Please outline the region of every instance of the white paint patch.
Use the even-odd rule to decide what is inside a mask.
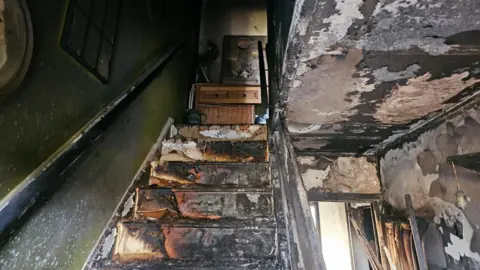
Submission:
[[[302,134],[307,133],[318,130],[321,128],[321,125],[310,125],[306,127],[295,127],[292,125],[288,125],[288,129],[290,133]]]
[[[302,83],[302,81],[300,80],[293,80],[292,83],[292,87],[295,88],[300,87]]]
[[[260,129],[260,126],[250,126],[248,130],[246,131],[227,128],[223,129],[219,128],[217,129],[213,127],[208,130],[204,130],[200,131],[200,134],[204,136],[209,138],[222,139],[234,140],[245,139],[251,138],[255,133],[257,131]]]
[[[377,4],[375,9],[373,13],[374,16],[378,15],[381,11],[386,11],[391,12],[392,16],[397,17],[400,13],[400,9],[401,9],[416,5],[418,2],[418,0],[411,0],[407,1],[403,0],[396,0],[390,3],[386,4],[386,0],[382,0],[377,3]]]
[[[323,186],[323,182],[326,178],[328,175],[330,171],[330,166],[328,166],[325,170],[307,169],[307,171],[306,172],[302,174],[302,178],[304,186],[306,190],[307,191],[313,188],[317,187],[321,187]]]
[[[324,19],[323,22],[330,24],[328,29],[321,29],[312,31],[312,34],[308,42],[312,47],[307,58],[303,57],[301,61],[307,61],[318,57],[324,54],[328,49],[330,47],[346,36],[348,29],[355,20],[364,18],[359,9],[363,4],[363,0],[335,0],[336,4],[336,13],[329,17]]]
[[[128,214],[134,205],[134,199],[135,193],[132,193],[125,203],[122,211],[121,216],[124,217]]]
[[[427,194],[429,194],[431,185],[433,181],[437,180],[439,177],[439,175],[437,174],[427,174],[424,178],[423,182],[424,188]],[[436,166],[438,167],[438,165]],[[438,168],[436,169],[438,170]]]
[[[110,234],[106,237],[104,242],[101,248],[100,258],[98,259],[106,259],[109,255],[113,246],[114,245],[117,234],[117,229],[115,228],[113,228]]]
[[[166,155],[173,152],[176,152],[194,160],[201,160],[203,156],[202,152],[197,148],[197,144],[195,142],[191,141],[186,142],[171,140],[166,140],[162,142],[162,155]]]
[[[463,233],[463,240],[454,235],[450,234],[451,243],[448,243],[447,247],[445,247],[445,252],[451,256],[456,260],[459,261],[461,256],[466,256],[471,258],[477,261],[480,261],[480,256],[478,253],[470,251],[470,244],[474,233],[473,228],[467,220],[463,213],[461,213],[461,219],[463,226],[462,225]]]
[[[249,201],[254,203],[258,203],[258,202],[260,195],[261,194],[255,194],[247,193],[247,197]]]
[[[315,157],[311,156],[301,156],[296,159],[300,162],[301,165],[313,165],[315,162]]]

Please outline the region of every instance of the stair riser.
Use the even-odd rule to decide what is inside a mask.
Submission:
[[[220,141],[224,140],[233,141],[238,140],[247,141],[267,141],[267,127],[263,125],[221,125],[187,126],[179,125],[177,134],[183,138],[187,139],[202,140],[212,140]]]
[[[197,259],[218,260],[232,258],[264,258],[273,256],[275,249],[275,229],[269,229],[217,228],[199,228],[169,227],[154,223],[124,222],[118,225],[118,233],[113,257],[115,261],[124,263],[134,261],[165,260],[170,259],[193,260]]]
[[[194,219],[214,219],[231,218],[238,219],[269,218],[273,215],[272,195],[268,193],[236,192],[203,192],[174,190],[171,193],[163,189],[137,189],[136,205],[135,209],[134,218],[139,219],[170,219],[180,217]]]
[[[264,162],[268,161],[267,142],[259,141],[235,142],[228,141],[212,142],[199,141],[177,142],[173,140],[162,142],[161,161],[195,161],[218,162]]]
[[[198,185],[212,187],[266,187],[270,185],[269,180],[269,170],[266,164],[252,164],[247,166],[240,164],[212,164],[192,163],[168,162],[167,164],[159,165],[152,169],[152,173],[153,177],[150,178],[150,185],[157,185],[163,187],[174,187]]]

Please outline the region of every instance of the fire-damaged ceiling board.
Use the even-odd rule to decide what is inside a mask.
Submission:
[[[454,3],[443,0],[306,0],[297,2],[296,8],[301,17],[293,21],[284,70],[286,79],[279,103],[285,107],[290,133],[300,138],[295,144],[297,151],[323,150],[358,154],[378,146],[382,141],[394,139],[414,128],[422,121],[426,120],[476,93],[480,88],[480,2],[476,0],[466,0]],[[350,134],[343,144],[333,145],[335,134]],[[304,140],[311,132],[322,135],[314,139]]]

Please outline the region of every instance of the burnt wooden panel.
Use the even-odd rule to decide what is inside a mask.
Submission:
[[[195,163],[173,162],[167,162],[165,165],[153,164],[150,181],[150,185],[155,185],[167,187],[173,187],[197,185],[215,187],[252,187],[254,188],[270,186],[268,165],[264,163],[254,164],[222,163]]]
[[[268,161],[267,142],[261,141],[231,142],[233,141],[197,141],[199,142],[189,141],[170,140],[162,142],[162,154],[161,161],[183,161],[187,160],[194,161],[223,162],[263,162]]]
[[[174,190],[175,195],[179,210],[184,217],[193,218],[202,218],[213,219],[230,218],[243,219],[263,217],[269,217],[273,215],[272,195],[268,193],[252,192],[206,192],[190,191]]]
[[[134,218],[137,219],[147,218],[154,219],[158,219],[178,216],[178,211],[176,210],[175,195],[170,191],[159,189],[136,189],[136,200]]]
[[[125,262],[151,260],[162,259],[166,258],[167,254],[164,245],[164,238],[160,224],[152,223],[130,222],[126,221],[124,222],[120,222],[117,227],[117,233],[113,257],[113,261]]]
[[[168,256],[175,259],[205,259],[214,260],[228,258],[261,258],[274,256],[275,252],[276,234],[274,229],[254,229],[232,228],[192,228],[170,227],[164,227],[163,231],[165,238],[165,246]]]

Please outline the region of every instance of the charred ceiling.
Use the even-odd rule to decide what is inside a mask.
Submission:
[[[480,3],[476,0],[466,0],[453,3],[443,0],[307,0],[295,2],[294,10],[291,22],[282,72],[284,80],[281,94],[278,99],[280,107],[285,108],[290,131],[297,140],[296,147],[298,151],[348,152],[355,154],[378,148],[387,140],[392,140],[418,127],[420,123],[444,112],[475,95],[480,88]],[[281,28],[277,24],[275,33]],[[343,142],[334,142],[341,138]]]

